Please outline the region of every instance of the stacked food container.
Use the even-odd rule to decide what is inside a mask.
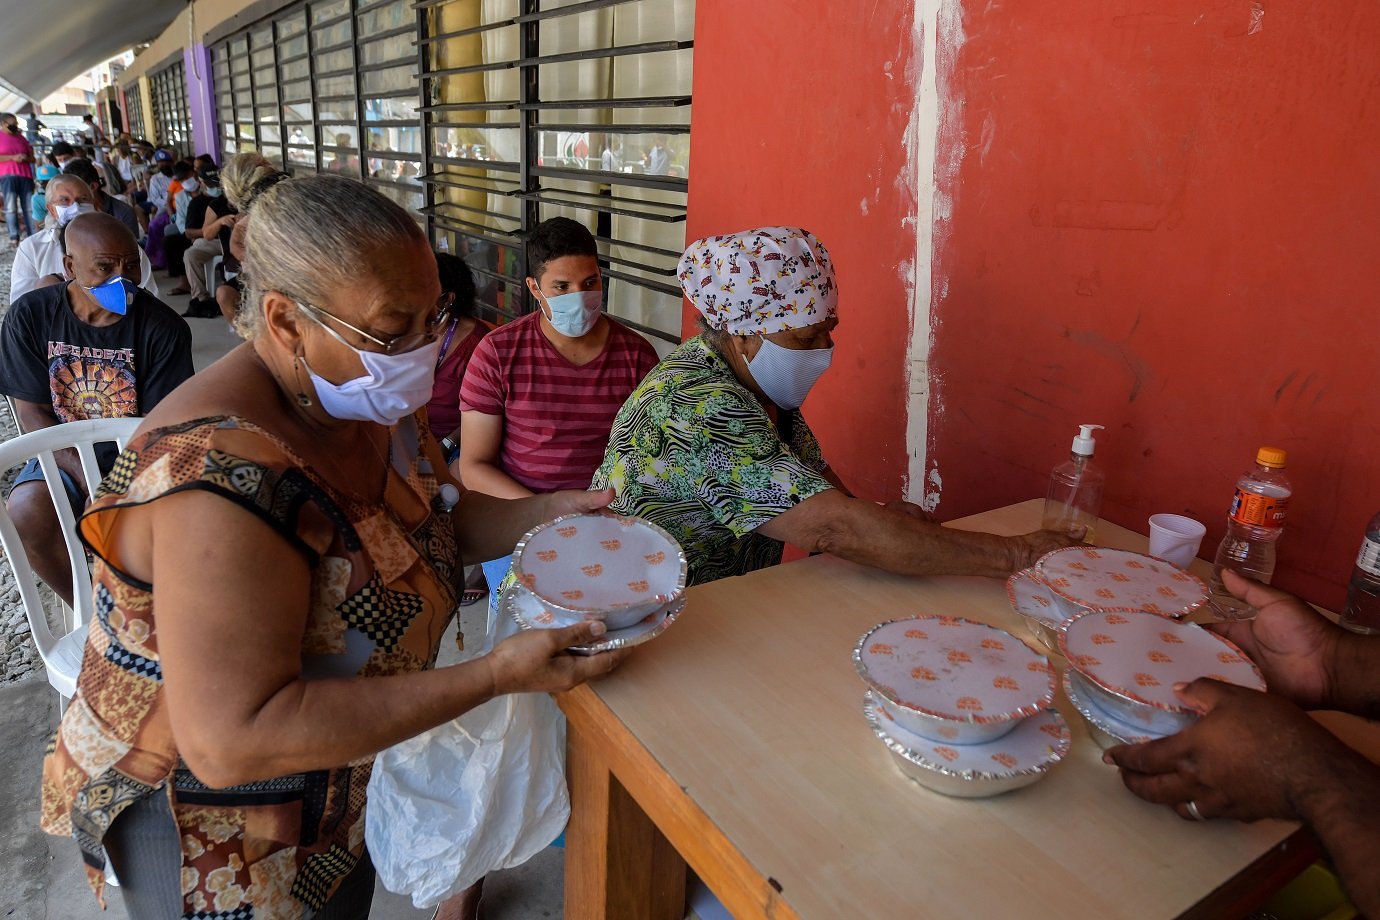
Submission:
[[[901,770],[927,788],[953,797],[981,797],[995,795],[1039,781],[1068,751],[1070,742],[1068,727],[1053,706],[1056,679],[1048,661],[1013,636],[995,628],[956,617],[925,616],[882,623],[864,635],[852,654],[859,674],[870,689],[864,696],[864,713],[875,734],[891,752]]]
[[[596,642],[570,650],[577,653],[590,654],[646,643],[668,629],[684,609],[687,561],[681,546],[665,530],[641,518],[594,514],[578,514],[561,517],[533,529],[517,544],[512,561],[514,580],[502,593],[501,608],[523,628],[563,628],[591,619],[604,620],[608,631]]]

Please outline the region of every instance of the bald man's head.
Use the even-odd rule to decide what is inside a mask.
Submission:
[[[115,275],[120,275],[137,285],[142,282],[142,269],[138,245],[133,235],[121,221],[110,215],[98,212],[81,214],[59,230],[59,239],[65,252],[64,265],[67,276],[84,288],[92,288],[105,282]]]

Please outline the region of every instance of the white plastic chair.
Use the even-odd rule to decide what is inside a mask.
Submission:
[[[54,453],[65,448],[77,449],[88,495],[94,495],[101,478],[93,445],[113,441],[121,450],[144,419],[140,418],[86,420],[58,425],[23,434],[0,445],[0,473],[21,465],[37,456],[61,526],[71,563],[74,608],[62,607],[63,635],[53,635],[39,582],[6,507],[0,503],[0,542],[15,577],[35,645],[45,666],[49,682],[59,694],[62,709],[74,693],[81,665],[87,629],[93,613],[92,584],[85,551],[77,535],[75,518],[62,483]]]

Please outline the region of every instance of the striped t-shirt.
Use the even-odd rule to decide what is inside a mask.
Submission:
[[[460,393],[460,410],[500,416],[505,420],[499,465],[510,477],[535,492],[588,488],[594,472],[603,459],[613,421],[620,407],[658,360],[648,341],[609,318],[609,336],[601,355],[583,366],[575,366],[559,353],[541,331],[540,315],[533,312],[491,332],[477,346],[466,371]]]

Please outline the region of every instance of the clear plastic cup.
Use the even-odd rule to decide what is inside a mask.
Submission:
[[[1185,516],[1165,513],[1153,515],[1149,518],[1149,554],[1164,559],[1181,568],[1187,569],[1191,562],[1196,558],[1206,531],[1205,525]]]

